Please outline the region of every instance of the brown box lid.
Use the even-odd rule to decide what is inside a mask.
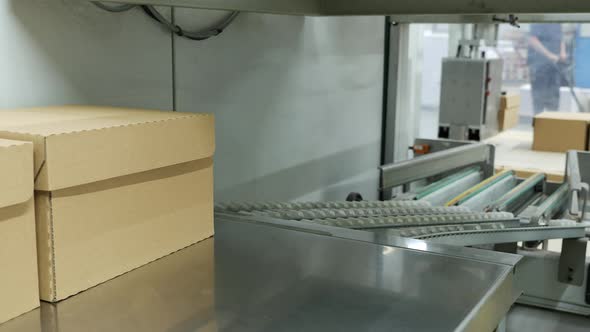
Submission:
[[[214,131],[214,116],[207,114],[171,112],[123,108],[67,105],[4,111],[0,112],[0,138],[19,139],[33,142],[35,151],[34,159],[35,189],[49,191],[75,186],[200,159],[212,156],[215,148]]]

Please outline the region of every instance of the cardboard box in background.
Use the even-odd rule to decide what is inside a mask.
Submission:
[[[213,180],[214,120],[212,115],[82,106],[64,106],[0,112],[0,137],[16,138],[35,142],[35,191],[39,256],[39,270],[41,299],[52,302],[61,300],[157,259],[209,237],[213,235]]]
[[[521,98],[519,94],[503,94],[501,97],[500,109],[502,110],[504,109],[520,107],[521,103]]]
[[[588,130],[590,122],[590,113],[584,113],[548,112],[544,112],[535,116],[533,124],[534,130],[533,150],[557,152],[565,152],[569,150],[587,150],[588,146]]]
[[[39,306],[39,300],[37,266],[37,259],[33,194],[33,145],[28,142],[5,140],[0,139],[0,281],[0,324],[34,309]]]
[[[514,127],[518,125],[519,121],[519,115],[520,107],[519,106],[505,109],[501,109],[498,114],[499,119],[498,120],[500,132]]]

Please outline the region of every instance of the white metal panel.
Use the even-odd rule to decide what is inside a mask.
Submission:
[[[156,26],[138,10],[118,14],[108,13],[97,8],[88,2],[81,2],[69,0],[0,0],[0,40],[2,44],[0,55],[0,109],[41,105],[74,103],[127,106],[166,109],[170,109],[172,100],[171,57],[171,36]]]
[[[176,37],[177,106],[179,111],[206,111],[215,113],[217,134],[216,169],[216,197],[217,201],[234,200],[344,199],[349,191],[360,191],[369,198],[376,198],[378,181],[377,168],[380,158],[383,64],[383,18],[315,18],[243,13],[221,36],[202,42],[195,42]],[[177,23],[186,28],[204,27],[225,14],[183,9],[176,9]]]

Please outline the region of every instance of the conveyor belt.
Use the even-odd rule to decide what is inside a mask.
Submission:
[[[454,198],[450,199],[445,205],[448,206],[461,205],[463,204],[477,195],[501,181],[509,177],[513,177],[515,172],[505,170],[481,182],[475,186],[462,193]]]
[[[467,200],[458,204],[461,206],[467,207],[474,211],[486,211],[487,206],[491,203],[501,198],[505,193],[509,191],[517,185],[518,181],[515,177],[511,176],[500,180],[484,190],[475,194]]]
[[[372,208],[387,208],[410,207],[425,207],[429,206],[429,202],[421,201],[358,201],[354,202],[342,201],[325,202],[320,201],[316,202],[239,202],[221,203],[216,205],[216,211],[239,212],[264,211],[269,210],[297,210],[320,209],[349,209],[353,208],[357,209]]]
[[[465,246],[504,243],[511,243],[523,241],[535,241],[551,239],[570,238],[581,238],[585,237],[585,228],[590,226],[588,223],[580,223],[569,220],[551,221],[550,226],[512,228],[451,231],[439,231],[435,228],[425,228],[419,231],[409,232],[405,233],[401,232],[389,231],[393,235],[398,235],[440,243]]]
[[[432,206],[444,206],[449,199],[449,197],[454,197],[482,181],[483,179],[483,173],[477,169],[474,171],[466,172],[460,177],[451,182],[447,182],[444,186],[439,186],[436,190],[432,190],[425,192],[421,192],[417,195],[416,199],[429,202]]]
[[[279,219],[293,220],[316,219],[351,218],[378,216],[392,216],[415,215],[451,214],[471,212],[463,207],[440,207],[418,206],[412,207],[385,208],[345,209],[321,209],[299,210],[283,210],[255,211],[251,213],[260,214]]]
[[[450,197],[454,197],[474,186],[483,180],[483,174],[479,167],[470,167],[447,176],[426,186],[415,189],[411,192],[403,193],[396,196],[393,200],[418,200],[425,201],[434,206],[442,206],[448,201]]]
[[[507,227],[518,227],[521,223],[510,213],[501,212],[499,213],[474,213],[414,215],[381,217],[349,218],[321,219],[305,220],[303,221],[324,225],[355,229],[397,228],[405,228],[419,226],[442,226],[458,224],[477,224],[495,222],[502,224]]]
[[[416,191],[416,199],[421,199],[452,184],[461,179],[472,174],[479,174],[479,167],[471,167],[467,169],[453,174],[422,188]]]

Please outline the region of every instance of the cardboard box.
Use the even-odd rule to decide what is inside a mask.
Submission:
[[[501,110],[511,108],[515,108],[520,107],[521,103],[521,99],[520,95],[516,94],[512,95],[502,95],[501,97],[500,108]]]
[[[213,234],[213,182],[214,120],[212,115],[82,106],[63,106],[0,112],[0,137],[15,138],[34,142],[35,154],[34,166],[40,288],[41,299],[53,302],[61,300],[164,256],[209,237]]]
[[[534,117],[534,131],[533,150],[557,152],[565,152],[569,150],[587,150],[588,142],[588,130],[590,122],[590,114],[586,113],[547,112],[544,112]]]
[[[499,118],[498,120],[500,132],[514,127],[518,125],[519,121],[519,116],[520,106],[509,108],[501,109],[498,114]]]
[[[39,306],[39,301],[34,207],[33,196],[33,145],[29,142],[5,140],[0,140],[0,273],[0,293],[2,297],[0,304],[0,324],[34,309]]]

